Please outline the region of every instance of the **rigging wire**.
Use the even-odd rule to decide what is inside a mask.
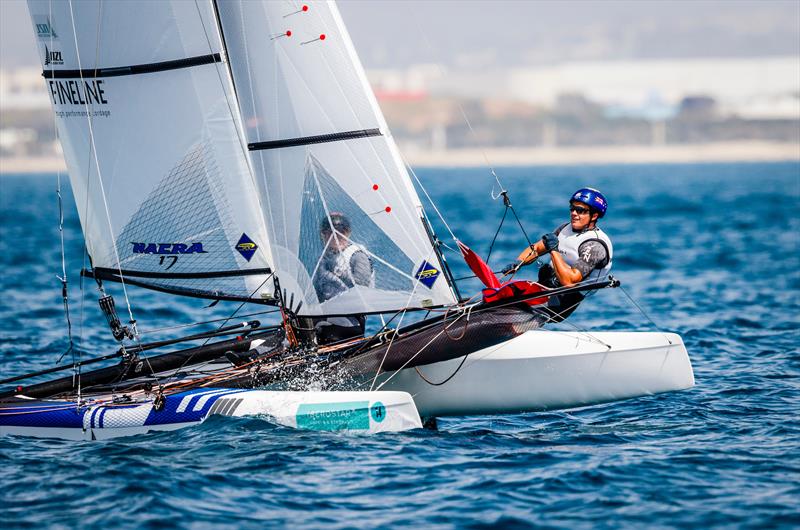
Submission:
[[[673,344],[669,337],[665,334],[648,314],[644,310],[628,292],[620,285],[620,288],[624,294],[628,299],[640,312],[650,323],[654,328],[655,330],[660,332],[671,346]]]
[[[431,380],[416,366],[414,368],[419,377],[428,384],[435,387],[442,386],[454,378],[457,374],[465,365],[470,353],[463,356],[459,364],[452,373],[443,380],[439,382],[435,382]],[[610,350],[611,346],[588,333],[572,323],[567,323],[573,326],[579,332],[588,336],[588,338],[603,345]],[[430,343],[430,341],[416,353],[402,366],[391,376],[383,383],[386,383],[408,364],[408,362],[421,353]],[[549,308],[545,307],[541,308],[555,316],[559,316],[577,306],[581,302],[577,302],[563,311],[558,313]],[[462,315],[442,329],[448,337],[447,328],[454,324]],[[469,314],[474,306],[467,308],[467,323],[469,319]],[[564,333],[557,330],[547,330],[554,333]],[[439,335],[433,339],[434,341]],[[418,392],[415,396],[419,394]],[[465,329],[466,332],[466,324]]]
[[[432,386],[442,386],[451,380],[461,369],[464,365],[469,355],[469,353],[463,356],[461,361],[454,371],[450,375],[440,382],[434,382],[430,380],[423,374],[419,368],[419,366],[415,366],[415,370],[421,379],[427,383]]]
[[[491,195],[494,200],[502,196],[504,200],[504,204],[506,208],[511,210],[529,246],[531,246],[532,242],[519,217],[513,207],[508,196],[507,188],[502,183],[494,167],[481,143],[475,130],[463,106],[460,101],[456,100],[456,105],[464,121],[467,126],[471,136],[478,146],[486,165],[500,190],[499,194],[495,197],[493,189]],[[434,48],[427,33],[422,26],[415,12],[409,6],[409,11],[418,31],[426,45],[429,55],[435,57]],[[441,77],[446,78],[446,74],[442,66],[439,62],[434,62],[437,68]],[[438,215],[442,218],[441,214]]]
[[[417,27],[418,31],[426,45],[428,52],[431,57],[435,57],[434,48],[426,32],[420,23],[418,18],[409,4],[409,12]],[[483,158],[487,167],[497,183],[501,190],[506,190],[495,171],[494,167],[481,143],[477,142]],[[456,100],[456,105],[474,140],[478,140],[477,134],[464,108],[460,101]],[[434,62],[437,68],[441,77],[446,78],[446,74],[443,68],[439,62]]]
[[[460,296],[460,292],[443,252],[437,248],[442,246],[452,251],[460,253],[438,238],[435,233],[431,224],[427,219],[424,209],[421,204],[422,216],[431,240],[433,250],[439,259],[445,272],[445,278],[450,286],[454,298],[458,303]],[[400,149],[394,149],[409,173],[414,179],[450,235],[453,240],[458,243],[458,239],[422,183],[411,166],[399,150]]]
[[[492,189],[491,197],[495,200],[501,196],[503,197],[505,209],[501,223],[492,241],[487,258],[487,262],[491,255],[492,249],[509,209],[511,210],[529,246],[532,248],[533,244],[527,233],[509,198],[507,190],[503,186],[495,170],[482,147],[480,148],[488,168],[495,181],[501,190],[500,194],[495,197]],[[459,240],[452,229],[449,225],[412,167],[398,149],[398,154],[402,160],[408,171],[412,176],[454,241],[458,242]],[[469,129],[473,139],[477,140],[477,135],[461,103],[457,101],[457,105],[462,116]],[[416,18],[414,18],[418,30],[422,35],[431,53],[432,53],[432,47],[427,35],[424,31]],[[442,77],[446,76],[440,64],[436,63]],[[459,252],[440,241],[439,244],[452,251]]]
[[[507,191],[503,190],[500,195],[503,196],[506,209],[510,209],[516,220],[518,225],[524,236],[530,248],[534,246],[530,238],[514,208],[511,202]]]
[[[165,331],[199,326],[219,322],[227,322],[233,317],[229,315],[229,317],[189,323],[150,329],[140,330],[140,335],[145,335]],[[279,312],[279,309],[271,310],[239,315],[239,318],[247,318],[253,316],[265,315]]]
[[[177,375],[189,362],[193,358],[195,354],[192,354],[170,375],[166,377],[166,381],[168,382],[174,379]],[[238,307],[226,318],[222,319],[222,324],[216,329],[221,329],[229,321],[234,318],[236,314],[247,303],[246,301],[240,303]],[[273,277],[274,273],[270,273],[266,277],[250,294],[247,298],[251,298],[257,292]],[[213,337],[209,337],[203,342],[201,346],[205,346]]]
[[[463,307],[462,313],[452,321],[448,323],[443,320],[442,324],[447,326],[448,329],[453,326],[456,322],[466,314],[468,318],[473,312],[477,313],[510,307],[520,303],[520,299],[498,305],[494,305],[490,308]],[[426,344],[410,357],[401,367],[394,371],[395,373],[380,385],[376,390],[378,390],[399,372],[403,369],[426,348],[434,341],[443,334],[449,335],[446,329],[443,329]],[[573,336],[577,341],[596,342],[601,344],[608,349],[611,349],[608,344],[593,336],[587,331],[580,328],[571,322],[566,322],[582,335],[586,337],[578,336]],[[552,315],[557,316],[563,313],[557,313],[551,309],[547,308],[541,308],[536,310],[541,312],[542,316],[547,317],[547,313],[541,310],[545,309]],[[560,330],[543,330],[551,333],[562,334],[567,333]],[[540,292],[536,297],[529,297],[522,300],[534,299],[543,296]],[[356,386],[362,388],[366,388],[366,381]],[[565,309],[564,312],[569,310],[578,305],[576,304]],[[374,338],[384,330],[380,330],[371,337]],[[393,316],[389,322],[402,312],[401,310]],[[353,353],[354,355],[359,353],[364,350],[360,349]],[[593,291],[588,294],[593,294]]]
[[[558,322],[569,326],[579,333],[588,337],[588,341],[600,343],[609,350],[613,347],[612,346],[591,334],[588,330],[579,326],[572,322],[568,321],[566,317]],[[549,315],[548,319],[560,318],[574,309],[583,302],[583,300],[579,300],[572,305],[558,312],[544,304],[540,308],[545,315]],[[564,333],[563,331],[550,329],[548,331],[555,333]],[[587,298],[595,292],[591,292],[586,295]]]
[[[450,327],[463,317],[469,314],[469,312],[465,310],[452,321],[448,324],[444,325],[442,330],[433,337],[414,354],[407,359],[396,371],[378,386],[375,390],[379,390],[384,386],[399,373],[422,352],[443,334],[446,333],[446,329]]]
[[[413,169],[401,153],[401,158],[414,179],[420,187],[439,218],[442,222],[454,241],[459,241],[459,240],[430,196],[427,190],[418,177]]]
[[[486,261],[487,265],[488,265],[493,249],[494,245],[506,219],[509,208],[504,208],[504,212],[500,222],[488,249]]]
[[[496,196],[493,189],[491,195],[494,200],[502,196],[505,208],[499,225],[488,250],[486,261],[490,259],[496,241],[510,209],[529,246],[534,246],[519,216],[511,203],[508,193],[501,181],[481,144],[478,142],[479,148],[486,164],[500,191]],[[457,239],[439,211],[435,204],[411,167],[407,164],[413,176],[433,207],[437,214],[457,242]],[[477,140],[477,134],[463,106],[460,101],[456,101],[456,105],[474,140]],[[433,55],[433,47],[427,34],[421,25],[418,19],[412,11],[412,18],[417,26],[418,31],[422,36],[429,52]],[[659,329],[655,323],[639,305],[623,288],[623,292],[628,298],[656,329]],[[578,331],[585,334],[594,340],[610,348],[607,344],[593,336],[587,331],[580,328],[570,321],[566,323]],[[557,314],[552,309],[545,307],[546,310],[557,316],[570,310],[577,306],[579,302]],[[436,66],[443,79],[446,75],[440,63],[436,62]],[[447,382],[456,374],[463,364],[463,359],[461,364],[452,375],[440,384]],[[421,373],[420,375],[423,379],[430,383]],[[665,336],[668,342],[673,343]],[[466,279],[473,276],[458,279]]]
[[[63,203],[61,187],[61,171],[59,167],[57,171],[56,191],[59,216],[59,222],[58,226],[60,239],[61,267],[61,276],[55,275],[60,280],[62,287],[62,297],[68,337],[68,348],[59,357],[55,364],[59,364],[66,354],[70,352],[73,365],[76,363],[74,343],[72,332],[72,326],[70,314],[68,292],[68,280],[66,262],[64,232],[64,220]],[[55,113],[53,113],[53,124],[54,134],[57,140],[60,140],[57,123],[57,119]],[[50,31],[50,49],[53,49],[54,38],[51,26]],[[48,20],[52,21],[52,0],[48,3],[49,11],[49,16]],[[53,66],[50,71],[54,71]]]
[[[96,145],[92,116],[89,105],[89,98],[85,99],[84,106],[86,113],[90,142],[90,153],[93,157],[97,172],[97,179],[100,186],[100,194],[102,198],[111,241],[111,245],[117,262],[117,267],[129,317],[133,341],[140,346],[140,342],[137,329],[121,268],[121,263],[111,222],[111,218],[102,177]],[[83,71],[80,50],[78,43],[73,4],[73,0],[69,0],[70,17],[78,67],[82,85],[86,87]],[[96,28],[95,69],[99,66],[99,57],[103,2],[99,0],[98,5],[97,24]],[[87,170],[87,190],[91,171],[91,158]],[[80,404],[80,374],[78,374],[78,401]],[[88,219],[89,193],[87,191],[86,208],[86,215]],[[146,362],[152,371],[148,357],[144,357],[143,362]],[[103,293],[102,283],[98,282],[99,290]],[[160,385],[158,378],[154,376],[156,383]]]
[[[87,116],[87,120],[90,142],[90,152],[93,156],[97,172],[97,180],[100,186],[100,190],[111,240],[112,247],[116,260],[123,292],[134,337],[137,333],[136,325],[121,268],[120,259],[113,230],[112,224],[100,167],[95,138],[92,115],[89,104],[89,98],[85,100],[84,105]],[[73,5],[73,0],[69,0],[70,15],[77,62],[82,86],[86,85],[83,73],[80,50],[78,42]],[[100,29],[101,29],[103,0],[99,0],[98,5],[98,17],[96,29],[96,41],[95,68],[97,68],[99,59]],[[91,160],[90,160],[87,177],[91,174]],[[87,211],[88,209],[88,192],[87,194]]]
[[[374,386],[381,371],[385,361],[397,335],[395,332],[390,338],[385,352],[380,364],[379,364],[372,382],[370,386],[370,392]],[[415,282],[412,290],[405,305],[407,309],[410,304],[418,287],[421,282]],[[404,309],[398,322],[398,329],[400,328],[408,310]],[[383,327],[387,327],[385,323]],[[430,254],[427,258],[430,259]],[[391,321],[395,317],[392,317]]]
[[[75,363],[74,346],[68,294],[68,279],[66,269],[66,264],[64,234],[63,223],[64,225],[63,204],[61,190],[61,172],[59,168],[57,172],[57,188],[56,192],[58,201],[59,217],[59,225],[61,260],[61,276],[55,275],[60,280],[62,287],[62,297],[68,337],[68,348],[59,357],[55,364],[59,364],[63,358],[67,353],[71,353],[72,362]],[[59,135],[56,131],[56,139]]]

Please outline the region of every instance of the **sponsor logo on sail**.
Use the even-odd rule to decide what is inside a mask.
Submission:
[[[249,262],[255,253],[258,247],[244,232],[235,247],[236,250]]]
[[[47,16],[36,15],[32,18],[34,18],[35,29],[37,34],[37,37],[45,39],[57,39],[58,37],[54,29],[52,24]]]
[[[63,65],[64,63],[62,56],[62,51],[50,50],[45,45],[45,59],[44,64],[45,66],[58,65]]]
[[[415,274],[415,278],[419,280],[425,287],[431,289],[441,272],[426,261],[424,261]]]
[[[195,242],[190,244],[178,243],[150,243],[132,242],[134,254],[172,255],[183,254],[192,254],[209,253],[203,249],[203,242]]]
[[[103,80],[50,80],[49,83],[50,94],[54,104],[58,104],[63,105],[67,104],[76,105],[108,104]]]

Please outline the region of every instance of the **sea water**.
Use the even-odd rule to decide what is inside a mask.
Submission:
[[[525,528],[531,526],[574,528],[796,527],[800,522],[800,167],[797,163],[722,164],[501,168],[497,171],[528,237],[535,240],[568,219],[567,199],[577,187],[599,187],[609,199],[609,213],[601,224],[615,242],[614,273],[649,319],[618,289],[602,291],[584,303],[568,322],[582,329],[650,331],[654,326],[682,334],[695,369],[696,388],[569,411],[439,420],[438,429],[371,436],[291,430],[259,419],[213,418],[199,427],[104,442],[82,443],[14,437],[0,437],[0,520],[6,528],[30,527],[101,528],[212,527],[367,528],[390,527],[459,528]],[[55,175],[0,175],[0,375],[9,376],[53,365],[69,345],[60,294],[61,265]],[[497,185],[486,169],[420,169],[417,174],[456,235],[485,258],[504,210]],[[85,356],[107,354],[116,348],[97,307],[94,284],[76,274],[88,263],[83,254],[78,216],[67,185],[63,182],[72,335]],[[131,288],[128,294],[141,330],[227,316],[237,305],[182,298]],[[494,245],[490,263],[497,269],[514,258],[527,241],[511,213]],[[469,275],[458,255],[447,251],[456,277]],[[439,236],[449,245],[450,234],[428,206]],[[121,313],[127,317],[122,290],[112,286]],[[465,296],[480,288],[472,279],[460,283]],[[521,273],[534,279],[535,266]]]

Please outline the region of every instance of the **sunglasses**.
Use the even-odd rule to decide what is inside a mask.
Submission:
[[[570,205],[569,209],[571,212],[575,212],[581,215],[585,214],[590,212],[590,209],[585,207]]]

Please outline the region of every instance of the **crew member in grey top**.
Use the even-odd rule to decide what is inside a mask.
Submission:
[[[591,188],[582,188],[573,194],[570,200],[570,222],[562,224],[552,233],[545,234],[542,239],[523,251],[515,261],[503,269],[504,274],[514,273],[521,267],[533,262],[539,257],[549,253],[552,262],[541,267],[539,271],[539,283],[549,288],[568,287],[586,280],[598,280],[608,275],[612,266],[613,248],[610,238],[597,225],[598,220],[605,215],[607,208],[607,201],[599,191]],[[552,313],[551,320],[561,321],[571,314],[585,297],[579,293],[549,297],[548,307]]]
[[[324,302],[338,296],[357,285],[374,287],[374,270],[371,258],[364,247],[350,240],[352,228],[349,220],[343,213],[331,212],[329,216],[324,218],[320,224],[320,235],[325,248],[314,278],[314,285],[320,302]],[[365,322],[364,314],[344,317],[327,317],[315,320],[318,342],[327,343],[352,337],[363,335]]]
[[[340,294],[357,285],[370,286],[374,285],[374,272],[371,259],[364,248],[350,240],[351,226],[347,217],[343,213],[332,212],[329,218],[325,216],[320,225],[320,235],[325,247],[315,278],[315,287],[321,303]]]

